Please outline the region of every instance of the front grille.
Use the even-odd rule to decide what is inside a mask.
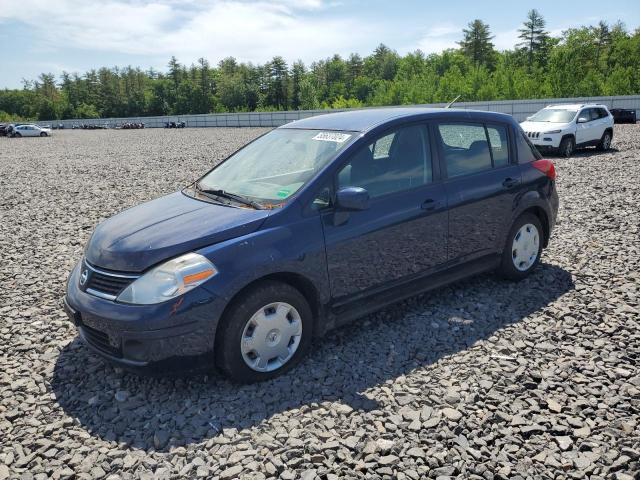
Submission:
[[[525,132],[528,137],[531,138],[539,138],[540,134],[540,132]]]
[[[112,295],[117,295],[132,282],[132,279],[128,278],[115,277],[102,274],[103,273],[93,272],[88,281],[87,287],[98,291]]]
[[[85,261],[85,268],[87,272],[87,279],[84,285],[81,285],[89,294],[102,294],[107,298],[111,297],[115,298],[131,283],[137,278],[137,276],[123,273],[109,272],[92,266]]]
[[[91,345],[97,349],[109,355],[117,357],[121,356],[121,349],[110,344],[109,336],[105,333],[85,325],[81,325],[80,328],[85,340]]]

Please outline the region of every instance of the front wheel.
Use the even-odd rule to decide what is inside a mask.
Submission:
[[[19,133],[14,133],[13,136],[15,138],[20,138],[22,135]]]
[[[563,138],[558,149],[558,152],[560,156],[567,158],[571,157],[575,149],[575,140],[571,137]]]
[[[274,281],[266,281],[251,288],[234,301],[222,319],[216,338],[215,353],[217,367],[231,380],[242,383],[251,383],[265,380],[278,376],[293,367],[306,353],[310,344],[313,325],[313,316],[307,300],[300,292],[288,284]]]
[[[524,214],[517,219],[512,226],[507,239],[507,243],[502,255],[501,264],[499,270],[500,275],[505,278],[518,281],[529,275],[539,262],[542,251],[543,239],[543,230],[539,219],[534,214]]]
[[[46,137],[47,135],[47,133],[45,132],[41,132],[40,135],[40,137]]]

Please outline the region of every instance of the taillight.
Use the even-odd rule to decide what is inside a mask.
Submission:
[[[540,159],[540,160],[533,161],[531,165],[543,173],[552,180],[556,180],[556,172],[555,167],[552,161],[547,159]]]

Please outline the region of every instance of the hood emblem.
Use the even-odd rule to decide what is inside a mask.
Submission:
[[[88,271],[85,267],[81,273],[80,278],[80,285],[83,286],[84,286],[87,281],[88,277]]]

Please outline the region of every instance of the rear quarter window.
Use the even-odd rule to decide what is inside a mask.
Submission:
[[[518,163],[521,164],[529,163],[542,158],[542,156],[535,147],[526,136],[523,130],[519,126],[516,129],[516,144],[518,159]]]

